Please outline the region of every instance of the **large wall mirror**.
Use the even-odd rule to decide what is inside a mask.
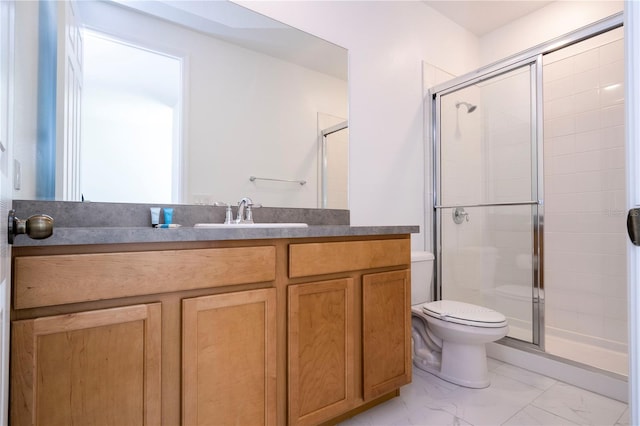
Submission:
[[[268,207],[347,208],[348,147],[347,50],[227,1],[66,1],[42,0],[38,2],[16,2],[15,125],[14,198],[72,201],[209,204],[220,201],[234,203],[246,195]]]

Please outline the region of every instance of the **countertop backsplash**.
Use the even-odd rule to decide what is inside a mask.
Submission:
[[[76,227],[151,227],[150,207],[169,207],[174,209],[173,222],[184,226],[191,227],[197,223],[224,223],[226,207],[206,205],[194,205],[170,204],[164,205],[123,203],[81,202],[14,200],[13,207],[18,218],[25,219],[34,214],[47,214],[53,218],[55,227],[71,228]],[[306,223],[310,225],[350,225],[349,210],[294,208],[261,207],[252,209],[255,223],[267,222]],[[233,206],[234,218],[237,208]]]

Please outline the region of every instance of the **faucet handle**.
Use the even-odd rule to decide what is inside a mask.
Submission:
[[[231,203],[228,203],[219,201],[214,203],[214,206],[219,206],[226,207],[225,218],[224,224],[229,224],[233,223],[233,216],[232,207]]]
[[[252,208],[259,208],[263,206],[260,204],[255,204],[251,203],[247,205],[245,213],[245,222],[248,223],[254,223],[252,215]]]

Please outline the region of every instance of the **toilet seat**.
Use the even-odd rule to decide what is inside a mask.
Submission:
[[[457,324],[486,328],[498,328],[507,326],[507,321],[504,315],[491,309],[463,302],[447,300],[442,300],[427,303],[422,306],[422,311],[427,315],[433,318]]]

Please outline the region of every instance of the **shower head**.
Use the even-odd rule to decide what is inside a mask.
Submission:
[[[471,113],[476,110],[477,106],[463,101],[457,101],[455,105],[458,110],[460,106],[463,105],[467,108],[467,113]]]

